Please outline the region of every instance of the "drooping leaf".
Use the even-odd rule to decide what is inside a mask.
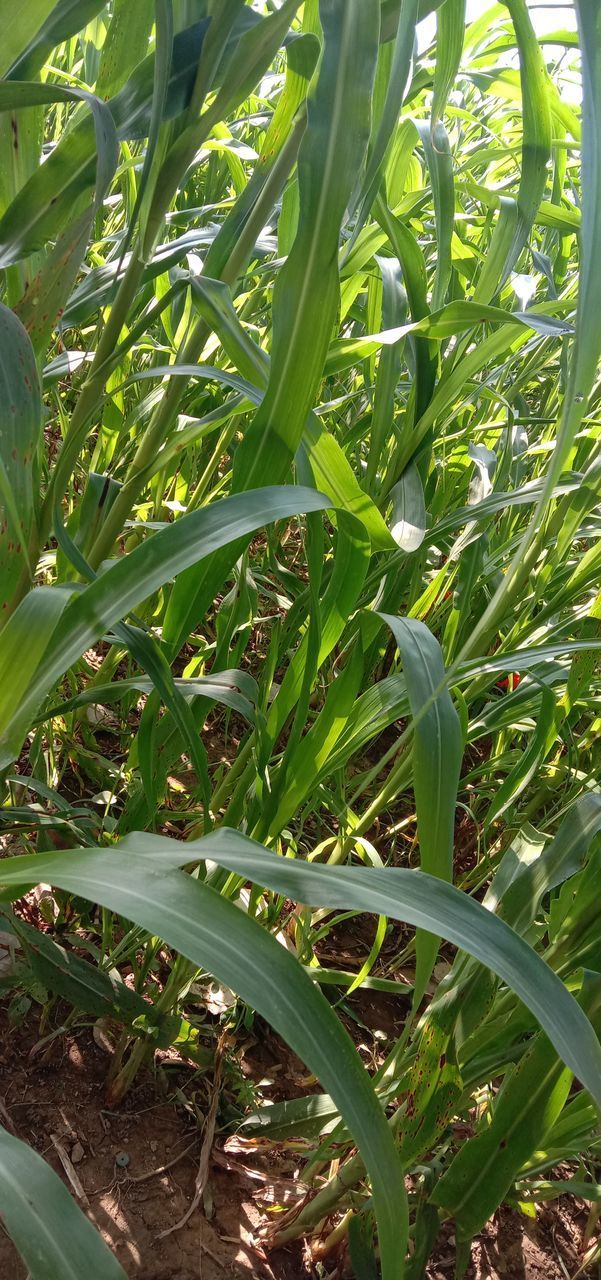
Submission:
[[[597,1104],[601,1104],[601,1047],[589,1022],[561,980],[512,929],[459,889],[422,872],[395,868],[329,867],[303,863],[267,852],[238,833],[224,829],[205,839],[206,855],[227,868],[303,903],[345,910],[364,910],[397,918],[436,933],[459,946],[503,978],[536,1017],[564,1061],[590,1092]]]
[[[5,81],[0,84],[0,111],[59,102],[84,101],[92,112],[93,124],[88,120],[68,134],[69,147],[62,151],[58,146],[44,165],[26,182],[0,219],[0,265],[6,267],[41,248],[52,235],[60,233],[67,219],[89,205],[89,195],[96,182],[96,207],[100,206],[115,170],[118,157],[118,143],[113,117],[107,105],[94,95],[84,90],[34,82]]]
[[[108,850],[86,851],[84,860],[73,850],[68,858],[43,855],[3,863],[2,880],[7,887],[13,875],[21,881],[39,873],[72,892],[86,895],[135,921],[224,982],[264,1016],[323,1081],[362,1150],[371,1179],[379,1233],[383,1280],[402,1280],[407,1226],[407,1213],[403,1177],[393,1139],[380,1104],[350,1038],[320,990],[312,982],[296,959],[253,919],[208,886],[174,869],[193,847],[180,845],[177,854],[157,846],[158,856],[147,858],[132,837],[126,860]]]

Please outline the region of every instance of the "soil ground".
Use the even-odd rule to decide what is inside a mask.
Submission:
[[[263,1216],[255,1198],[258,1185],[229,1157],[223,1157],[229,1168],[213,1164],[205,1207],[196,1211],[186,1226],[162,1239],[157,1238],[181,1219],[193,1198],[200,1148],[198,1125],[183,1109],[159,1097],[150,1072],[117,1112],[105,1110],[104,1091],[107,1060],[87,1029],[65,1038],[56,1057],[46,1066],[27,1059],[35,1039],[30,1030],[11,1031],[2,1017],[0,1059],[4,1123],[10,1118],[16,1134],[37,1150],[69,1186],[56,1143],[70,1160],[89,1203],[87,1213],[110,1245],[131,1280],[223,1280],[223,1276],[292,1280],[305,1275],[301,1249],[272,1254],[268,1261],[253,1240]],[[27,1273],[6,1235],[0,1231],[0,1277],[4,1280],[25,1280]],[[119,1166],[127,1156],[127,1167]]]

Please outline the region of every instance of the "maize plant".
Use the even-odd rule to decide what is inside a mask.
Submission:
[[[541,1202],[568,1191],[598,1203],[601,995],[599,730],[601,726],[601,440],[599,364],[601,349],[601,0],[576,0],[577,27],[541,32],[528,0],[470,6],[454,0],[0,0],[0,798],[2,926],[21,946],[21,976],[68,1006],[68,1026],[82,1016],[110,1019],[114,1034],[107,1096],[117,1106],[160,1043],[210,1071],[212,1054],[189,994],[200,978],[216,979],[271,1025],[318,1079],[320,1090],[281,1104],[256,1099],[235,1122],[249,1141],[304,1138],[306,1198],[266,1226],[271,1246],[304,1237],[325,1261],[346,1249],[356,1277],[420,1280],[443,1224],[453,1220],[461,1276],[474,1238],[503,1202]],[[14,1134],[0,1129],[0,1214],[33,1280],[123,1280],[124,1270],[53,1170]],[[404,1025],[369,1072],[332,1000],[370,983],[397,999]],[[320,945],[342,917],[375,917],[375,939],[353,972],[320,961]],[[53,886],[53,928],[35,931],[17,904],[37,884]],[[552,1173],[568,1160],[576,1171],[567,1184]]]

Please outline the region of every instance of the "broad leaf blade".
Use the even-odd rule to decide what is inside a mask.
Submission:
[[[44,865],[44,877],[73,893],[82,894],[135,921],[224,982],[266,1018],[321,1079],[359,1145],[371,1178],[379,1229],[383,1280],[402,1280],[406,1239],[406,1204],[403,1177],[394,1142],[381,1106],[349,1037],[319,988],[315,986],[296,959],[268,932],[219,893],[179,871],[163,874],[165,845],[161,840],[156,858],[147,859],[137,837],[130,841],[125,861],[113,850],[71,851],[67,857],[54,855],[10,860],[1,869],[5,886],[12,874],[30,881]],[[167,866],[191,853],[191,844],[167,855]]]
[[[79,1280],[85,1275],[91,1280],[127,1280],[125,1273],[98,1233],[79,1208],[56,1173],[27,1145],[0,1128],[0,1199],[5,1227],[25,1260],[32,1280]]]
[[[455,811],[463,747],[459,719],[446,684],[446,676],[440,645],[424,623],[412,619],[379,614],[391,630],[400,651],[411,709],[414,720],[413,775],[417,814],[420,866],[423,871],[447,881],[452,881]],[[439,943],[438,938],[419,932],[417,936],[416,1007],[423,995],[434,965]]]
[[[9,308],[0,303],[0,628],[9,615],[19,583],[29,584],[34,568],[29,561],[29,544],[34,525],[38,495],[34,490],[34,475],[42,426],[43,410],[39,377],[31,342],[21,322]]]
[[[0,0],[0,29],[2,33],[2,43],[0,49],[0,76],[4,76],[12,64],[21,54],[47,18],[54,6],[56,0],[29,0],[25,3],[15,4],[8,0]]]
[[[298,901],[335,909],[366,911],[404,921],[440,935],[478,959],[506,982],[537,1018],[563,1060],[578,1077],[601,1108],[601,1048],[592,1027],[560,979],[512,929],[470,897],[453,886],[424,873],[396,868],[326,867],[278,857],[235,832],[223,828],[194,847],[198,851],[232,871]]]

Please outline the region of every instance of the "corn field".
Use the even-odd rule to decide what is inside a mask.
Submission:
[[[301,1198],[264,1217],[266,1250],[304,1240],[320,1275],[396,1280],[426,1277],[440,1232],[453,1226],[456,1277],[469,1274],[471,1244],[504,1203],[536,1208],[571,1193],[591,1208],[583,1268],[595,1264],[601,1154],[601,790],[601,577],[601,0],[576,0],[572,23],[518,0],[262,0],[0,0],[0,925],[13,961],[0,978],[10,1022],[21,1009],[52,1047],[70,1028],[103,1022],[111,1043],[104,1104],[116,1109],[164,1049],[195,1073],[218,1110],[204,1119],[203,1156],[227,1133],[295,1149]],[[32,1280],[123,1280],[127,1272],[51,1165],[12,1129],[1,1109],[0,1216]],[[307,1067],[305,1093],[278,1102],[239,1082],[235,1038],[261,1019]],[[401,1026],[365,1059],[352,1033],[352,995],[364,989],[393,998]],[[364,918],[368,940],[351,966],[335,956],[338,930]],[[222,1014],[209,1017],[202,997],[211,984],[229,996]],[[23,909],[44,887],[44,919]]]

